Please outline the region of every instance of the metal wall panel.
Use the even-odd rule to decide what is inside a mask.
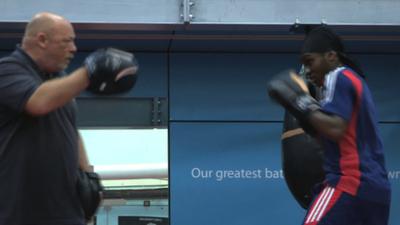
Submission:
[[[119,0],[115,1],[99,0],[71,0],[65,1],[43,0],[4,0],[0,2],[0,7],[2,10],[0,17],[0,21],[27,22],[36,12],[47,11],[54,12],[64,16],[73,22],[94,23],[154,23],[158,24],[175,23],[179,22],[180,18],[180,0]]]
[[[318,0],[223,0],[216,1],[201,0],[192,0],[195,4],[192,8],[192,12],[194,16],[193,23],[220,24],[293,24],[298,20],[302,23],[320,23],[323,21],[330,24],[400,24],[400,19],[397,15],[400,10],[400,2],[396,0],[326,0],[322,1]]]
[[[165,118],[167,114],[167,110],[165,108],[159,109],[159,113],[155,114],[154,110],[158,111],[155,106],[155,101],[159,101],[152,98],[131,98],[109,97],[104,98],[98,97],[94,97],[90,98],[77,98],[78,110],[77,122],[79,127],[113,127],[128,128],[161,127],[166,127],[168,122]],[[167,104],[165,99],[160,100],[160,104]]]
[[[400,10],[400,2],[396,0],[321,0],[220,0],[216,1],[204,0],[191,0],[195,3],[192,7],[188,7],[187,15],[194,14],[192,23],[198,24],[294,24],[297,18],[301,23],[320,23],[324,21],[330,24],[349,24],[400,25],[398,14]],[[72,0],[66,1],[38,0],[34,1],[14,0],[10,1],[0,1],[1,10],[0,21],[27,21],[34,13],[45,10],[62,14],[74,22],[95,23],[101,23],[172,24],[182,23],[181,13],[183,14],[181,3],[191,1],[177,0],[120,0],[116,1],[98,0]]]

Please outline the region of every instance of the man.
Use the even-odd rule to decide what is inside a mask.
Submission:
[[[324,147],[324,162],[325,180],[323,186],[312,202],[303,224],[308,225],[321,224],[340,225],[384,225],[388,223],[391,190],[385,167],[382,142],[379,135],[377,119],[375,108],[369,89],[365,81],[361,76],[361,70],[344,52],[343,44],[339,37],[325,26],[313,29],[306,38],[303,46],[301,59],[312,81],[323,89],[321,102],[319,103],[308,94],[301,86],[293,72],[277,78],[269,84],[269,94],[283,105],[295,116],[306,131],[317,135]]]
[[[83,211],[76,191],[77,175],[78,167],[85,171],[90,171],[88,160],[75,123],[75,107],[74,98],[91,84],[91,80],[99,74],[106,74],[110,77],[115,77],[120,68],[116,65],[108,65],[113,68],[107,68],[104,61],[109,58],[120,58],[121,52],[109,54],[102,51],[91,54],[85,61],[85,66],[79,68],[66,76],[62,76],[63,70],[67,67],[77,50],[74,42],[75,34],[71,23],[59,15],[44,12],[35,15],[27,25],[22,42],[10,56],[3,59],[0,64],[0,203],[0,224],[9,225],[24,225],[61,224],[80,225],[85,224]]]

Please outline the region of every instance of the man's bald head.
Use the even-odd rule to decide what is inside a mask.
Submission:
[[[44,71],[51,72],[63,70],[69,63],[77,49],[74,42],[75,38],[75,33],[72,24],[62,16],[47,12],[42,12],[35,15],[28,24],[27,24],[22,42],[22,48],[39,66]]]
[[[69,23],[66,19],[58,15],[51,13],[47,12],[43,12],[35,15],[27,25],[25,30],[24,39],[27,38],[35,37],[39,32],[42,32],[47,34],[51,34],[54,28],[55,28],[61,23]]]

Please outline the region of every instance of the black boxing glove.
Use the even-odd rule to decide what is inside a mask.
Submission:
[[[95,214],[97,210],[100,205],[102,199],[102,195],[103,187],[101,183],[100,179],[97,173],[91,172],[87,172],[80,169],[79,168],[77,176],[77,191],[78,195],[84,214],[86,221],[90,221]]]
[[[84,64],[88,72],[90,83],[87,90],[97,94],[115,94],[125,92],[131,89],[135,84],[137,79],[138,63],[135,57],[132,53],[127,52],[113,48],[102,48],[104,49],[99,49],[92,53],[85,59]]]
[[[292,114],[298,121],[300,126],[308,133],[312,135],[316,134],[314,127],[310,124],[309,119],[311,113],[321,108],[319,103],[309,94],[307,86],[303,79],[299,76],[293,71],[288,70],[280,73],[276,76],[268,83],[267,87],[269,96],[280,104]]]

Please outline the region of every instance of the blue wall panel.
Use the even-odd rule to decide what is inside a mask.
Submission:
[[[395,124],[381,124],[380,129],[383,140],[385,152],[386,162],[387,168],[389,173],[389,177],[392,185],[392,199],[391,206],[390,225],[396,225],[400,224],[400,189],[400,137],[400,123]]]
[[[217,225],[226,224],[235,225],[252,224],[256,225],[275,224],[286,225],[299,224],[304,215],[305,211],[301,209],[292,197],[280,173],[281,168],[280,145],[279,141],[280,137],[281,124],[271,123],[170,123],[170,179],[171,197],[170,201],[171,219],[171,225]],[[234,177],[221,179],[221,173],[232,171],[249,171],[250,175],[238,174]],[[198,177],[201,169],[202,176]]]
[[[276,73],[287,68],[299,68],[298,54],[227,54],[220,53],[216,54],[206,53],[173,53],[171,57],[170,92],[171,120],[211,120],[266,121],[282,121],[283,110],[269,99],[266,92],[266,85],[269,79]],[[375,98],[380,121],[400,121],[400,101],[395,96],[399,96],[400,72],[400,66],[397,62],[398,55],[355,55],[354,57],[359,61],[367,75],[367,80]]]
[[[246,121],[259,120],[282,120],[282,116],[283,110],[279,107],[271,102],[267,95],[266,88],[267,81],[271,78],[272,75],[287,67],[299,67],[295,55],[277,54],[194,54],[176,53],[171,55],[170,92],[170,103],[171,111],[170,118],[173,120],[242,120]]]
[[[400,101],[398,97],[400,93],[400,65],[399,61],[400,55],[395,54],[393,55],[356,55],[353,57],[359,61],[367,77],[367,81],[369,85],[376,103],[378,115],[380,121],[400,121]]]

